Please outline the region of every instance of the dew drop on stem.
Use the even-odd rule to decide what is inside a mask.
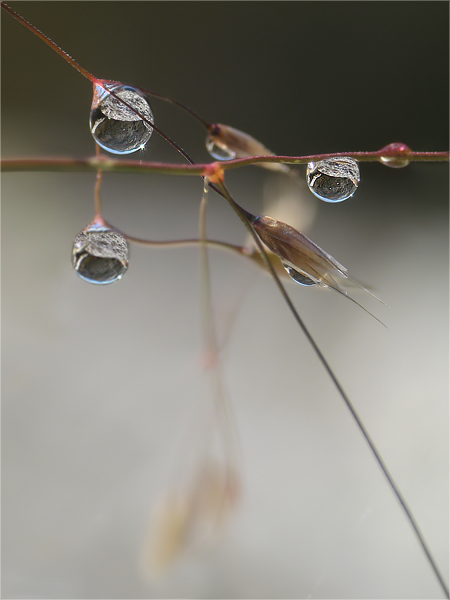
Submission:
[[[381,154],[380,161],[381,163],[392,168],[402,168],[408,166],[410,163],[409,157],[408,159],[407,154],[411,153],[411,149],[403,143],[392,143],[382,148],[381,153],[386,152],[386,155]],[[393,153],[397,153],[397,156],[393,156],[388,154]]]
[[[153,128],[141,118],[144,117],[149,123],[154,123],[154,118],[149,104],[144,94],[132,87],[119,84],[107,84],[108,89],[118,96],[117,99],[97,83],[94,87],[94,94],[90,116],[90,130],[97,144],[110,153],[119,154],[129,154],[144,148],[153,133]],[[128,106],[119,100],[119,98],[138,111],[139,115]]]
[[[211,135],[207,137],[206,146],[207,150],[212,157],[219,161],[230,160],[236,158],[236,152],[227,147],[226,144],[220,142],[220,141],[215,140]]]
[[[351,197],[355,192],[359,184],[360,179],[360,175],[358,163],[354,159],[345,157],[336,157],[324,159],[320,161],[308,163],[306,173],[307,184],[312,193],[322,200],[328,202],[341,202]]]
[[[109,284],[121,279],[128,267],[128,245],[126,239],[114,229],[94,220],[93,222],[78,234],[74,242],[72,254],[73,266],[79,276],[87,282],[95,284]]]
[[[283,266],[290,278],[295,282],[301,285],[306,286],[315,286],[319,284],[319,282],[312,279],[308,276],[301,272],[295,269],[290,265],[286,263],[282,263]]]

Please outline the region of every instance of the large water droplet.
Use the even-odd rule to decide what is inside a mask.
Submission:
[[[403,143],[393,143],[384,147],[381,151],[387,154],[380,157],[380,161],[387,166],[394,168],[402,168],[407,166],[410,164],[410,160],[406,155],[411,152],[411,149]],[[389,156],[389,152],[403,153],[405,156],[398,155],[396,156]]]
[[[206,140],[206,147],[211,156],[216,159],[221,161],[226,160],[233,160],[236,156],[236,152],[227,147],[226,144],[214,139],[213,136],[209,135]]]
[[[95,140],[103,149],[115,154],[128,154],[144,148],[154,129],[132,110],[118,99],[120,98],[136,110],[150,123],[154,123],[154,118],[148,102],[144,94],[132,87],[119,84],[109,84],[108,89],[114,92],[119,98],[113,96],[99,85],[94,86],[94,96],[90,118],[90,129]]]
[[[359,184],[360,176],[358,164],[354,159],[345,157],[327,158],[317,162],[310,162],[307,166],[306,177],[309,189],[319,198],[327,202],[341,202],[351,197],[355,192]]]
[[[282,263],[282,265],[292,280],[301,285],[306,286],[313,286],[318,285],[318,281],[314,280],[300,271],[296,270],[290,265],[286,263]]]
[[[73,266],[80,277],[89,283],[98,284],[109,284],[121,279],[128,267],[128,245],[125,238],[115,230],[107,226],[94,221],[87,227],[79,233],[74,242],[72,254]]]

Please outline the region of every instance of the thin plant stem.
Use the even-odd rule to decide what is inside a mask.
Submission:
[[[95,219],[99,220],[102,219],[103,221],[102,214],[102,210],[101,197],[100,192],[103,179],[103,171],[97,169],[96,181],[94,191]],[[96,143],[96,152],[97,156],[100,156],[100,147]]]
[[[445,581],[441,574],[415,518],[404,497],[387,467],[368,431],[325,357],[321,351],[298,313],[273,267],[263,246],[252,226],[250,220],[253,216],[238,205],[230,195],[223,182],[219,182],[218,186],[229,203],[235,211],[251,234],[261,253],[265,262],[285,301],[293,315],[332,381],[351,414],[368,445],[372,453],[402,508],[430,565],[433,570],[446,597],[449,598],[449,590]]]
[[[208,130],[211,128],[212,124],[205,120],[200,115],[185,104],[173,99],[158,93],[149,90],[141,87],[137,88],[144,93],[151,96],[167,102],[181,109],[190,115]]]
[[[132,236],[118,230],[127,240],[128,242],[144,246],[148,246],[154,248],[169,248],[196,247],[203,243],[210,247],[221,249],[240,256],[251,258],[251,256],[244,246],[236,245],[216,240],[212,240],[206,239],[205,242],[197,238],[174,240],[169,240],[159,241],[146,239]]]
[[[98,80],[90,73],[76,62],[68,53],[63,50],[48,37],[37,28],[24,19],[24,18],[8,6],[5,2],[1,1],[1,7],[23,25],[43,41],[67,62],[91,82],[96,83]]]
[[[221,162],[203,163],[194,163],[191,158],[188,165],[157,162],[115,159],[105,156],[85,158],[64,158],[54,157],[3,159],[0,164],[2,172],[34,171],[63,172],[67,171],[86,172],[99,170],[113,172],[143,173],[148,172],[164,174],[191,176],[210,176],[219,171],[224,171],[269,162],[287,164],[305,164],[331,157],[350,157],[362,162],[379,162],[382,155],[380,150],[373,152],[347,152],[328,154],[320,154],[294,157],[286,156],[258,156]],[[412,162],[449,162],[449,152],[411,152],[407,158]]]
[[[236,430],[233,412],[225,389],[220,361],[212,299],[211,282],[206,231],[206,210],[209,187],[209,182],[205,177],[204,188],[199,213],[200,264],[201,280],[201,310],[203,335],[207,361],[211,366],[211,370],[217,418],[221,431],[227,462],[232,467],[236,467],[237,461],[237,453],[233,442]]]
[[[315,161],[338,156],[355,158],[361,162],[366,162],[375,160],[380,161],[382,157],[394,158],[399,157],[414,161],[436,162],[449,160],[449,152],[416,152],[383,148],[376,152],[350,152],[327,154],[312,155],[304,157],[271,156],[261,157],[251,157],[231,160],[224,163],[224,169],[230,169],[253,164],[266,163],[300,164],[306,162]],[[36,27],[30,23],[1,0],[1,7],[19,22],[33,33],[92,83],[100,86],[135,113],[146,123],[150,126],[181,154],[191,165],[195,163],[189,156],[178,144],[142,115],[132,106],[108,88],[108,84],[117,82],[112,82],[99,79],[82,67],[76,61]],[[194,111],[179,101],[173,100],[163,95],[141,88],[137,88],[149,95],[157,97],[178,107],[191,115],[207,129],[211,129],[211,124],[202,118]]]
[[[8,6],[5,2],[1,1],[2,8],[33,33],[59,55],[74,68],[90,81],[97,84],[101,82],[95,76],[85,69],[66,52],[63,50],[47,36],[36,27],[30,23],[19,14]],[[211,125],[193,110],[184,104],[178,101],[152,91],[142,88],[137,88],[148,95],[170,103],[178,107],[193,117],[207,129],[209,129]]]

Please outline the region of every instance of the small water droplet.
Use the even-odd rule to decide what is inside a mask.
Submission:
[[[312,279],[308,276],[301,272],[295,269],[290,265],[286,263],[282,263],[284,268],[293,281],[301,285],[306,286],[313,286],[318,285],[319,282]]]
[[[103,224],[93,221],[90,225],[81,231],[75,239],[72,253],[73,265],[79,276],[87,282],[95,284],[109,284],[121,279],[128,267],[128,245],[126,239],[117,231]]]
[[[307,184],[310,190],[319,198],[327,202],[341,202],[351,197],[355,192],[359,184],[360,179],[360,175],[358,163],[354,159],[345,157],[336,157],[308,163],[306,173]]]
[[[388,154],[380,156],[380,161],[387,166],[394,168],[402,168],[408,166],[410,162],[406,155],[411,152],[411,149],[403,143],[393,143],[384,147],[381,151],[382,152],[390,153],[388,152],[404,153],[406,156],[389,156]]]
[[[153,128],[147,123],[143,121],[141,117],[99,85],[94,85],[94,96],[90,118],[90,130],[97,144],[110,153],[119,154],[128,154],[144,148],[153,133]],[[132,87],[119,84],[112,84],[107,87],[141,114],[144,118],[153,123],[154,118],[148,102],[144,94]]]
[[[206,140],[206,147],[211,156],[216,159],[221,161],[226,160],[233,160],[236,156],[236,152],[227,147],[226,144],[214,139],[213,136],[209,135]]]

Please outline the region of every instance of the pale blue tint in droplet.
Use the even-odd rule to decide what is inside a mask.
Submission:
[[[150,123],[154,123],[154,117],[146,97],[138,90],[129,86],[116,84],[108,86],[119,98],[113,96],[103,89],[98,90],[98,103],[90,112],[90,130],[97,144],[110,153],[119,154],[128,154],[143,149],[153,133],[153,128],[137,114],[117,98],[123,100],[137,111]]]
[[[341,157],[336,157],[308,163],[306,173],[307,184],[312,193],[322,200],[329,202],[340,202],[349,198],[355,193],[360,181],[359,167],[357,161],[351,158]]]
[[[79,276],[84,280],[90,283],[102,285],[112,283],[122,278],[128,267],[128,245],[126,239],[114,229],[93,223],[79,233],[74,242],[72,254],[73,266]]]
[[[223,161],[226,160],[233,160],[236,156],[236,152],[230,149],[223,143],[217,140],[215,140],[213,136],[208,136],[206,140],[206,147],[211,156],[217,160]]]
[[[308,276],[301,272],[295,269],[287,263],[282,263],[284,268],[292,280],[301,285],[306,286],[313,286],[318,285],[319,282],[314,280]]]

